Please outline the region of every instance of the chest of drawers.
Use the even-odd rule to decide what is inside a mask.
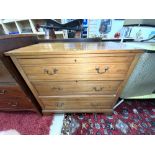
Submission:
[[[100,42],[98,43],[41,43],[16,50],[11,51],[6,53],[6,55],[10,56],[12,60],[23,77],[29,87],[40,104],[42,108],[43,113],[60,112],[112,112],[112,107],[116,102],[122,89],[131,73],[140,55],[143,51],[139,49],[135,49],[119,43],[106,43]]]
[[[5,56],[4,53],[10,50],[25,46],[34,44],[35,42],[35,36],[27,35],[23,36],[23,35],[17,35],[12,36],[6,36],[0,37],[0,111],[34,111],[39,113],[40,115],[40,111],[39,106],[36,100],[33,96],[33,95],[27,86],[25,82],[13,63],[10,58]]]
[[[2,62],[0,59],[0,110],[34,110],[34,106],[32,105],[31,100],[27,97],[18,84],[14,79]]]

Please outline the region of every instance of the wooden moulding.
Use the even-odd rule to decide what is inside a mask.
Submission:
[[[80,111],[77,109],[71,109],[63,110],[65,109],[61,110],[52,110],[52,112],[57,113],[92,113],[92,109],[80,109]],[[112,109],[105,109],[99,108],[101,109],[97,109],[93,110],[93,113],[103,113],[109,115],[113,114],[112,113]],[[50,115],[51,114],[51,110],[43,110],[42,113],[43,111],[43,115]]]

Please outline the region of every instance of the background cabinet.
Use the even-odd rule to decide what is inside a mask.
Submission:
[[[11,59],[5,56],[4,53],[10,50],[37,43],[37,41],[36,36],[29,35],[21,36],[23,35],[19,35],[15,36],[5,36],[0,38],[0,110],[3,111],[36,111],[40,113],[41,109],[38,103],[34,97],[21,76],[12,62]]]
[[[9,34],[36,34],[40,39],[45,38],[45,32],[41,27],[37,32],[36,28],[37,23],[38,24],[42,25],[46,25],[46,20],[44,19],[13,19],[15,20],[7,19],[0,19],[0,35]],[[56,31],[55,33],[57,36],[57,38],[67,38],[66,31]],[[61,23],[63,23],[63,20],[59,19],[54,19],[57,21]]]

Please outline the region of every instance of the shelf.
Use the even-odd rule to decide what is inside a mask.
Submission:
[[[1,19],[2,23],[7,24],[8,23],[12,23],[16,21],[25,21],[30,19]]]
[[[1,24],[0,26],[0,35],[5,35],[5,32]]]
[[[16,21],[17,26],[21,34],[22,33],[32,33],[32,30],[29,20],[18,20],[20,21]]]
[[[29,19],[17,19],[13,21],[20,22],[25,21],[29,21]]]
[[[55,32],[57,39],[63,39],[64,38],[64,34],[63,31],[55,31]],[[39,32],[35,33],[40,37],[38,38],[42,38],[45,37],[45,32]]]
[[[1,21],[5,24],[8,23],[12,23],[16,20],[9,19],[5,19]]]
[[[36,27],[37,24],[42,25],[46,25],[46,20],[44,19],[31,19],[31,21],[34,27],[35,32],[37,32],[38,35],[37,29],[36,31]],[[43,28],[39,28],[39,33],[40,31],[39,35],[41,32],[41,35],[44,31],[43,32]],[[44,34],[45,34],[46,33],[44,33]]]
[[[9,19],[0,19],[0,35],[7,34],[35,34],[42,38],[47,36],[45,36],[45,31],[41,28],[39,29],[39,33],[36,29],[36,26],[37,24],[42,25],[46,25],[46,19],[13,19],[15,20]],[[56,34],[58,38],[60,38],[64,37],[64,35],[65,31],[55,31],[55,35]],[[58,22],[61,22],[61,19],[54,19]]]
[[[19,34],[19,32],[15,23],[16,22],[12,22],[8,23],[4,23],[3,25],[4,25],[6,30],[6,34]]]
[[[55,31],[55,34],[64,34],[63,31]]]
[[[35,34],[40,35],[45,35],[45,32],[38,32]]]
[[[25,33],[27,32],[23,33],[25,32],[21,33],[22,34],[35,34],[33,33]]]

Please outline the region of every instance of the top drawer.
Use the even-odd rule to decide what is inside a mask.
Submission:
[[[124,63],[128,62],[128,63],[132,61],[133,60],[133,56],[124,57],[122,56],[97,56],[91,57],[94,55],[86,55],[81,57],[82,56],[75,57],[72,56],[68,57],[70,56],[64,57],[65,58],[58,56],[60,57],[54,56],[52,57],[54,58],[24,58],[18,59],[18,62],[22,65],[38,65],[55,64],[65,64],[82,63]]]
[[[9,84],[11,85],[0,85],[0,98],[3,97],[5,98],[10,97],[26,97],[24,93],[18,85],[12,84],[13,85]]]
[[[15,81],[11,75],[8,71],[7,69],[3,64],[1,60],[0,61],[0,82],[15,82]]]
[[[62,65],[62,64],[45,65],[29,66],[23,66],[23,69],[30,81],[41,80],[50,80],[54,81],[75,80],[124,80],[125,77],[128,70],[130,66],[130,63],[101,63],[103,64],[97,63],[84,63],[82,64],[66,64]]]

